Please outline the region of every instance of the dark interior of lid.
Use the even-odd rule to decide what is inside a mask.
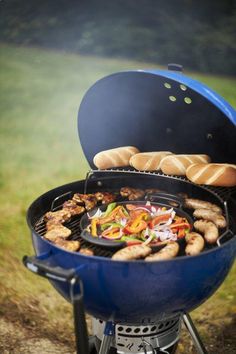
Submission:
[[[92,162],[94,155],[101,151],[121,146],[135,145],[141,152],[148,151],[170,151],[174,153],[192,154],[196,153],[208,154],[214,162],[236,163],[236,127],[221,110],[203,96],[186,86],[165,77],[148,73],[135,71],[114,74],[99,81],[88,90],[81,103],[78,118],[78,125],[80,141],[86,157],[91,167],[95,167]]]

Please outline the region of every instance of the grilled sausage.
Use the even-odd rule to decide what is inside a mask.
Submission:
[[[218,206],[215,204],[205,201],[197,199],[191,198],[186,198],[185,201],[185,207],[186,207],[190,209],[208,209],[220,214],[222,213],[222,209]]]
[[[185,250],[186,255],[196,255],[202,251],[204,247],[205,241],[204,243],[204,238],[199,234],[195,232],[191,232],[186,235],[185,239],[187,243]]]
[[[207,243],[212,244],[214,244],[217,240],[219,236],[219,232],[217,227],[213,222],[206,220],[198,220],[194,222],[194,227],[197,231],[202,232]]]
[[[150,247],[143,245],[132,245],[134,246],[129,246],[122,249],[116,252],[112,257],[113,260],[125,261],[139,259],[139,258],[143,258],[149,255],[151,252],[152,251]]]
[[[215,212],[211,210],[205,209],[196,209],[192,215],[198,219],[202,219],[206,220],[211,221],[219,228],[223,228],[227,226],[226,220],[224,216]]]
[[[177,242],[171,242],[168,244],[158,252],[152,254],[145,258],[145,261],[157,261],[166,260],[174,258],[178,254],[179,250],[179,246]]]

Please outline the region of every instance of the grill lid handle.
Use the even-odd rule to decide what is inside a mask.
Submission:
[[[183,72],[183,66],[179,64],[173,63],[169,63],[168,66],[168,70],[172,71]]]

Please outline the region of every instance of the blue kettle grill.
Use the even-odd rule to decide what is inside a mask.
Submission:
[[[141,172],[126,168],[98,171],[93,164],[93,156],[100,151],[120,146],[134,145],[141,151],[171,151],[175,153],[197,153],[208,154],[214,162],[236,163],[236,111],[220,96],[204,85],[182,74],[181,67],[171,64],[168,70],[139,70],[115,73],[99,80],[88,90],[81,102],[78,117],[78,131],[82,148],[91,168],[85,179],[58,187],[44,194],[32,203],[27,212],[27,220],[31,233],[36,256],[25,256],[23,262],[28,269],[49,279],[51,283],[62,296],[73,304],[77,354],[140,353],[174,353],[181,333],[181,324],[184,323],[189,331],[199,354],[207,352],[190,317],[189,312],[198,307],[212,295],[222,283],[230,270],[235,258],[236,250],[236,188],[209,187],[197,185],[182,177],[168,176],[159,172]],[[210,201],[219,205],[224,209],[229,225],[214,247],[207,248],[197,256],[187,256],[181,255],[172,260],[155,262],[135,261],[111,261],[112,250],[90,245],[94,252],[94,256],[88,256],[60,248],[42,237],[46,231],[43,216],[48,210],[56,210],[75,193],[93,193],[98,191],[117,190],[124,186],[129,186],[137,188],[160,188],[172,194],[186,193],[191,197]],[[84,240],[80,239],[79,218],[71,220],[68,227],[72,230],[72,239],[78,239],[83,244]],[[93,317],[93,335],[88,337],[84,310]]]

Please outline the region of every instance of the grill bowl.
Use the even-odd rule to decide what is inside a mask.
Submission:
[[[114,261],[109,258],[98,256],[89,257],[78,253],[66,251],[56,246],[40,236],[35,230],[34,225],[50,207],[51,203],[57,196],[70,191],[84,193],[84,180],[59,187],[42,195],[29,208],[27,216],[36,255],[47,259],[48,265],[52,267],[61,267],[65,269],[75,269],[83,282],[85,310],[90,314],[105,321],[112,320],[116,322],[134,324],[153,323],[161,317],[168,317],[184,311],[190,311],[197,307],[206,300],[216,291],[227,275],[233,263],[236,252],[236,236],[232,238],[221,246],[213,248],[198,255],[189,257],[186,256],[167,261],[154,262],[134,261]],[[146,175],[144,179],[133,178],[103,179],[104,189],[107,184],[115,186],[134,183],[149,184],[150,180]],[[56,281],[51,281],[56,290],[70,302],[70,288],[69,284]],[[156,177],[151,181],[156,183],[161,181],[169,184],[169,188],[173,188],[173,179],[163,177],[159,179]],[[101,179],[94,179],[90,184],[90,190],[97,189]],[[180,189],[189,189],[189,184],[179,180]],[[212,202],[220,202],[214,195],[210,195]],[[191,192],[198,191],[198,186],[191,186]],[[200,192],[205,193],[200,188]]]

